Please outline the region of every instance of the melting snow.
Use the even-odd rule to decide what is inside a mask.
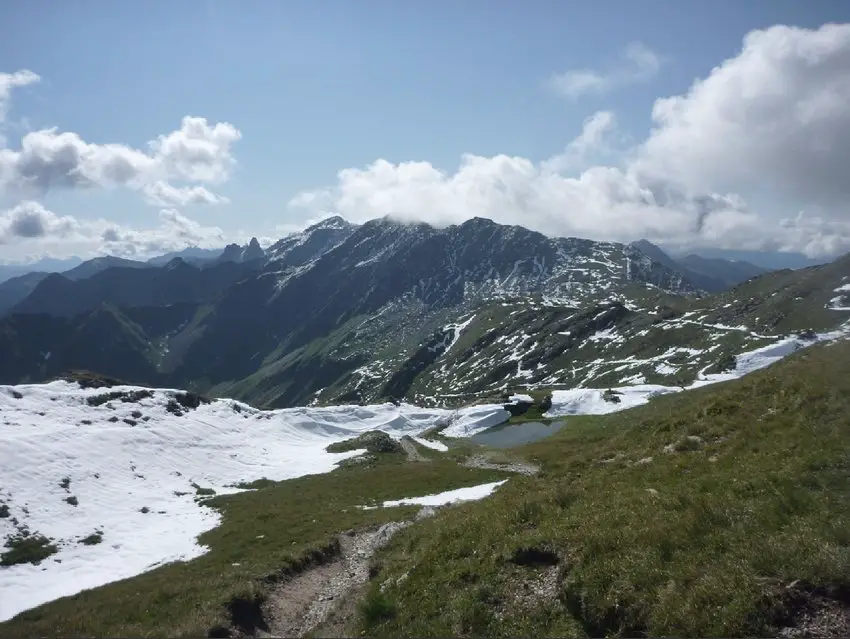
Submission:
[[[488,496],[497,488],[508,480],[502,480],[480,485],[452,490],[436,494],[417,497],[404,498],[399,500],[384,501],[382,507],[391,507],[407,505],[436,506],[440,506],[448,504],[482,499]]]
[[[610,390],[616,391],[619,402],[611,402],[603,399],[604,389],[577,389],[553,391],[552,406],[545,416],[552,417],[586,414],[606,414],[627,409],[647,403],[652,397],[739,378],[754,371],[767,367],[799,349],[804,348],[818,342],[831,341],[847,338],[850,334],[850,323],[846,323],[837,330],[816,335],[813,339],[803,339],[796,337],[790,337],[769,345],[736,356],[736,366],[734,370],[715,374],[700,373],[697,380],[688,387],[675,387],[652,385],[636,385],[616,387]]]
[[[412,439],[416,442],[425,447],[443,452],[448,451],[448,446],[442,442],[427,439],[419,437],[413,437]]]
[[[0,568],[0,621],[45,602],[140,573],[167,562],[192,559],[208,551],[196,541],[198,535],[219,525],[218,512],[195,502],[194,484],[221,493],[239,492],[232,484],[264,478],[281,480],[331,471],[340,460],[363,452],[327,453],[325,446],[369,430],[381,430],[396,438],[416,435],[444,420],[452,422],[443,435],[465,437],[505,421],[509,415],[500,405],[476,406],[456,411],[423,409],[410,405],[347,406],[260,411],[230,400],[219,400],[177,416],[165,410],[175,391],[155,390],[151,397],[125,403],[118,400],[90,407],[85,398],[104,393],[104,389],[81,389],[74,383],[56,382],[40,385],[0,386],[0,500],[10,508],[10,517],[0,519],[0,536],[4,539],[19,532],[12,519],[31,531],[54,539],[60,550],[37,566],[25,564]],[[78,542],[98,529],[104,534],[101,544],[87,546]],[[135,391],[137,387],[114,387],[108,391]],[[65,498],[76,496],[78,506],[67,504]],[[70,480],[67,489],[60,485],[66,477]]]

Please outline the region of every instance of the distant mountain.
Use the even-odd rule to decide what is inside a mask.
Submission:
[[[714,258],[742,262],[748,262],[767,271],[785,269],[797,269],[820,265],[831,262],[832,258],[823,258],[817,259],[807,257],[803,254],[791,252],[749,251],[706,248],[699,251],[700,256],[706,258]],[[676,259],[686,256],[686,253],[676,252],[669,252]]]
[[[109,268],[117,267],[126,268],[149,268],[152,266],[145,262],[138,261],[112,256],[104,256],[85,261],[73,268],[61,273],[66,278],[75,281],[86,279]]]
[[[244,246],[234,243],[227,245],[216,259],[215,262],[220,263],[228,262],[241,263],[265,259],[265,252],[260,245],[256,238],[252,237],[249,243]]]
[[[146,264],[144,268],[132,267],[112,267],[81,280],[70,279],[63,274],[50,274],[39,282],[31,294],[11,309],[11,313],[30,314],[42,313],[68,317],[95,309],[105,304],[124,307],[158,306],[188,302],[200,303],[210,301],[228,287],[256,271],[258,267],[255,263],[237,264],[229,261],[205,269],[188,264],[179,258],[175,258],[164,267],[155,267]]]
[[[658,246],[646,240],[642,239],[631,244],[655,260],[671,269],[681,272],[687,279],[707,292],[719,292],[725,290],[750,278],[768,272],[768,270],[743,261],[738,261],[715,258],[711,259],[692,254],[675,260]]]
[[[163,266],[175,258],[180,258],[190,264],[199,265],[202,263],[211,262],[218,258],[222,254],[223,248],[207,249],[196,247],[189,247],[180,251],[175,251],[151,258],[147,262],[155,266]]]
[[[48,277],[49,273],[37,271],[14,277],[0,283],[0,315],[3,314],[28,296],[42,280]]]
[[[758,266],[746,261],[732,260],[717,258],[707,258],[694,254],[689,254],[676,260],[688,273],[697,274],[722,281],[728,288],[752,278],[766,273],[772,270]]]
[[[34,271],[0,282],[0,315],[10,310],[32,293],[40,282],[47,278],[52,273],[45,271]],[[80,263],[72,268],[61,273],[64,278],[74,281],[83,280],[112,267],[136,268],[149,268],[151,265],[145,263],[112,256],[104,256]]]
[[[33,272],[61,272],[72,268],[80,264],[83,260],[79,256],[66,259],[44,258],[32,263],[24,264],[0,264],[0,283],[12,278],[27,274]]]

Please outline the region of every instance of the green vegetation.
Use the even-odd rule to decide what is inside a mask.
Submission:
[[[196,483],[192,482],[191,485],[195,490],[197,496],[203,496],[201,497],[211,496],[216,494],[215,490],[211,488],[202,487]]]
[[[399,453],[403,452],[402,446],[388,435],[381,431],[368,431],[356,437],[339,442],[333,443],[326,447],[327,451],[333,453],[341,453],[356,450],[364,449],[373,454],[390,453]]]
[[[452,461],[436,459],[429,464],[388,462],[369,467],[348,467],[329,473],[270,484],[250,492],[214,497],[204,503],[221,511],[222,525],[200,536],[199,542],[210,547],[208,554],[187,563],[172,563],[133,578],[83,592],[25,612],[0,625],[1,636],[206,636],[210,628],[231,626],[230,602],[261,600],[268,588],[285,576],[339,552],[335,536],[342,531],[410,518],[418,508],[408,507],[366,510],[357,507],[379,501],[439,492],[505,478],[504,472],[465,468]]]
[[[0,518],[9,518],[10,516],[10,510],[7,504],[3,503],[0,503]]]
[[[4,545],[8,550],[0,554],[0,566],[10,566],[18,564],[29,563],[37,565],[43,560],[57,552],[57,548],[51,540],[39,534],[31,534],[26,531],[22,531],[16,536],[7,539]]]
[[[658,398],[646,406],[608,416],[571,418],[569,427],[543,441],[513,451],[543,466],[538,477],[515,477],[489,499],[441,513],[399,533],[374,561],[383,569],[374,580],[360,612],[359,629],[368,635],[607,636],[772,636],[807,606],[812,593],[848,592],[850,576],[850,343],[806,350],[784,362],[734,382]]]
[[[58,377],[60,379],[70,382],[77,382],[81,388],[108,388],[114,386],[126,385],[126,382],[97,373],[85,370],[72,370]]]
[[[98,530],[80,540],[80,543],[87,545],[96,545],[101,543],[103,539],[103,532]]]

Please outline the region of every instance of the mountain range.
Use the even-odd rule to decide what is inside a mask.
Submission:
[[[627,384],[686,385],[705,372],[721,372],[741,352],[776,346],[793,333],[837,328],[845,319],[843,293],[850,270],[850,257],[809,269],[769,272],[747,263],[689,257],[676,260],[646,241],[618,244],[571,238],[551,238],[518,226],[503,226],[480,217],[447,229],[380,218],[358,226],[335,216],[282,239],[264,251],[255,240],[246,246],[230,245],[217,256],[186,255],[161,265],[104,260],[43,278],[0,319],[0,384],[47,380],[70,369],[88,369],[140,384],[187,388],[269,407],[403,399],[427,405],[449,405],[494,398],[510,388],[603,388]]]

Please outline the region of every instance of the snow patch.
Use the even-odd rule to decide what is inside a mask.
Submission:
[[[502,480],[489,483],[447,491],[440,493],[426,496],[405,498],[397,500],[384,501],[382,507],[392,507],[410,505],[433,506],[441,506],[449,504],[483,499],[491,494],[500,486],[508,480]]]
[[[413,437],[412,439],[417,443],[425,447],[442,452],[448,451],[448,446],[442,442],[427,439],[419,437]]]

